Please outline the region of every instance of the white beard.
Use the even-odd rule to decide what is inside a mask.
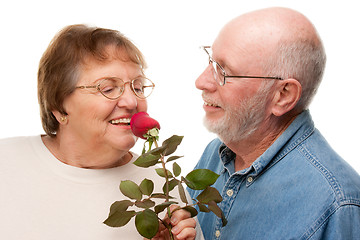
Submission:
[[[268,98],[267,89],[262,89],[256,93],[253,97],[242,100],[238,103],[236,108],[233,107],[223,106],[225,112],[225,116],[220,119],[211,121],[204,116],[204,124],[207,129],[211,132],[216,133],[221,140],[226,143],[233,142],[237,142],[245,139],[255,132],[258,128],[260,124],[264,121],[266,117],[266,113],[265,111]]]

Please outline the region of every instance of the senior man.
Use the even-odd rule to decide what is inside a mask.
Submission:
[[[232,20],[223,27],[211,47],[204,47],[204,54],[208,55],[209,65],[196,81],[196,87],[201,90],[204,103],[205,117],[204,122],[208,130],[217,134],[218,138],[209,143],[196,167],[211,169],[220,175],[214,186],[218,189],[224,200],[219,205],[228,221],[226,226],[222,227],[221,219],[212,214],[199,213],[198,218],[206,239],[360,239],[360,177],[329,145],[321,134],[315,127],[308,109],[322,79],[326,60],[325,52],[320,38],[313,24],[302,13],[286,8],[268,8],[244,14]],[[189,189],[191,196],[195,199],[199,192]]]

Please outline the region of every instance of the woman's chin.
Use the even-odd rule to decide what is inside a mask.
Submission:
[[[131,131],[130,132],[130,133],[118,135],[113,137],[112,140],[113,144],[116,149],[129,151],[135,144],[137,140],[137,137],[133,135]]]

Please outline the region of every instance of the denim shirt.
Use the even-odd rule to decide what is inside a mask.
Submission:
[[[220,219],[212,213],[199,212],[198,218],[206,240],[215,239],[224,239],[228,240],[241,239],[360,239],[360,177],[329,145],[320,133],[314,126],[309,111],[303,111],[285,131],[249,168],[236,172],[234,166],[235,154],[218,139],[213,140],[207,147],[195,168],[207,168],[221,175],[214,185],[219,191],[224,200],[219,204],[229,222],[224,228]],[[194,200],[200,192],[188,189],[191,196]]]

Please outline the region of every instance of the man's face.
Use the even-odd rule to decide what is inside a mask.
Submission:
[[[240,141],[252,134],[266,118],[267,114],[267,103],[269,99],[268,89],[271,87],[265,81],[272,81],[269,80],[240,78],[227,78],[225,86],[221,86],[215,81],[213,71],[212,65],[209,65],[196,81],[196,87],[202,91],[202,95],[204,102],[205,117],[204,122],[209,131],[216,133],[226,143]],[[263,53],[250,41],[236,39],[231,31],[224,28],[215,41],[212,47],[213,59],[219,63],[224,68],[227,75],[262,75],[261,64],[258,64]],[[264,87],[265,83],[268,86]],[[239,44],[235,45],[234,42]]]
[[[204,107],[206,114],[204,120],[204,124],[208,130],[215,133],[225,142],[237,142],[246,138],[252,134],[264,120],[266,116],[265,107],[266,109],[266,96],[262,88],[251,97],[241,98],[240,96],[235,98],[227,97],[221,101],[214,100],[212,97],[208,97],[209,94],[203,93],[203,97],[205,102]],[[218,114],[217,118],[210,114],[208,109],[214,107],[222,110],[222,114]],[[208,106],[208,102],[212,102],[214,106]]]

